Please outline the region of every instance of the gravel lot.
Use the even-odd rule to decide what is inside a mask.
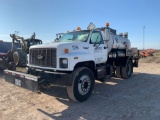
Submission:
[[[160,63],[140,63],[139,68],[134,68],[134,73],[130,79],[126,80],[114,78],[108,80],[104,83],[96,82],[92,96],[86,101],[82,103],[77,103],[70,100],[67,94],[65,87],[57,86],[53,86],[52,88],[44,90],[42,94],[38,94],[16,86],[4,81],[4,77],[2,71],[0,73],[0,112],[1,120],[42,120],[63,119],[74,120],[78,119],[97,120],[101,119],[102,120],[147,120],[160,120],[160,103],[159,105],[160,99]]]

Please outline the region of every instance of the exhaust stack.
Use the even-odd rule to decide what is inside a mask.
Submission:
[[[124,35],[125,38],[128,38],[128,32],[125,32]]]

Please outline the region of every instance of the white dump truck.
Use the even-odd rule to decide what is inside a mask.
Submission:
[[[95,28],[95,25],[91,22],[87,29],[88,30],[81,30],[79,26],[78,29],[71,32],[64,33],[52,43],[32,46],[30,47],[29,52],[27,59],[27,64],[28,68],[27,73],[25,73],[9,70],[5,70],[5,80],[9,82],[30,90],[35,91],[40,91],[40,88],[45,87],[52,84],[52,83],[57,84],[65,85],[67,87],[67,91],[70,98],[74,101],[82,102],[88,99],[92,93],[95,81],[96,80],[102,81],[102,82],[106,80],[106,76],[110,76],[120,77],[126,79],[130,78],[133,71],[133,67],[138,67],[138,51],[134,49],[134,53],[131,48],[131,44],[128,38],[128,33],[116,35],[116,30],[110,28],[108,22],[105,27],[99,28]]]

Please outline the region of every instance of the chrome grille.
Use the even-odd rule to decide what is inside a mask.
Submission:
[[[56,68],[56,49],[54,48],[50,49],[52,48],[47,48],[47,49],[45,48],[41,49],[43,48],[38,49],[39,48],[35,49],[30,49],[30,55],[29,53],[30,57],[30,64],[33,65],[44,67],[51,67]]]

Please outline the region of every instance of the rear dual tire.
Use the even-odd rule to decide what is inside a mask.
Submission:
[[[122,76],[125,80],[126,79],[130,78],[132,73],[133,73],[133,66],[131,60],[128,60],[125,67],[124,65],[122,68]]]
[[[116,66],[116,72],[115,70],[116,74],[115,72],[116,77],[121,78],[122,77],[121,70],[121,66]]]
[[[132,62],[133,61],[129,60],[127,61],[125,66],[117,66],[116,69],[116,77],[127,79],[131,77],[131,75],[133,72],[133,67]]]

